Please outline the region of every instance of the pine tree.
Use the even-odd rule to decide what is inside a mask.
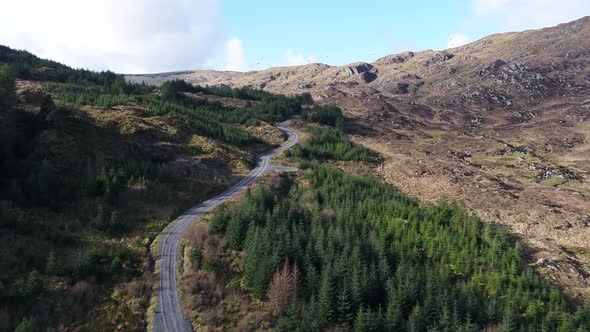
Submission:
[[[242,221],[240,217],[241,216],[233,215],[229,220],[226,231],[225,236],[228,243],[229,248],[235,250],[240,250],[242,245],[243,237],[243,232]]]
[[[16,101],[15,82],[14,78],[5,67],[0,67],[0,112],[6,111],[10,109],[15,105]]]
[[[287,259],[285,259],[282,268],[275,273],[268,287],[267,295],[268,303],[273,313],[277,315],[286,309],[291,301],[295,293],[297,285],[296,284],[298,276],[295,275],[299,272],[294,272]],[[299,271],[296,268],[295,271]]]
[[[279,320],[275,329],[277,331],[291,332],[292,331],[300,331],[302,325],[301,308],[296,298],[293,298],[290,303],[285,314],[281,316]]]
[[[389,330],[394,331],[400,331],[404,329],[404,321],[402,307],[398,297],[394,288],[393,287],[389,289],[387,310],[386,313],[386,323]]]
[[[250,230],[245,243],[245,249],[246,255],[244,263],[244,269],[243,276],[244,282],[247,286],[251,286],[254,281],[258,266],[259,259],[262,259],[261,254],[260,245],[260,233],[258,227],[254,227]]]
[[[41,291],[43,287],[43,282],[39,273],[35,270],[33,270],[28,274],[24,287],[24,294],[25,296],[29,296],[34,295]]]
[[[354,318],[354,314],[352,305],[349,293],[345,285],[338,294],[336,299],[336,303],[337,323],[343,326],[348,326],[352,322]]]
[[[119,227],[119,221],[118,214],[117,210],[113,210],[111,213],[110,224],[111,227],[115,228]]]
[[[331,326],[333,319],[333,308],[332,304],[333,294],[332,283],[327,266],[323,269],[321,285],[319,290],[318,299],[318,303],[319,317],[321,325],[325,327]]]
[[[35,330],[34,326],[32,324],[29,320],[25,319],[23,319],[18,325],[15,330],[15,332],[34,332]]]
[[[414,307],[408,318],[408,331],[413,332],[420,332],[424,331],[424,323],[425,323],[421,306],[419,304],[415,306]]]
[[[517,326],[515,320],[513,309],[511,305],[507,305],[505,308],[504,313],[501,324],[498,327],[498,331],[501,332],[513,332],[517,331]]]
[[[199,248],[195,247],[191,247],[190,253],[189,254],[189,258],[191,265],[193,269],[197,269],[202,260],[203,257],[202,252]]]
[[[354,323],[354,331],[357,332],[365,332],[367,331],[369,326],[368,321],[368,316],[364,308],[360,307],[357,312]]]

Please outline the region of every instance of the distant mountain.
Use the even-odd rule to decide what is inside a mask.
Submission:
[[[590,55],[590,16],[579,20],[549,28],[512,33],[495,34],[463,46],[442,51],[405,52],[384,57],[371,64],[362,62],[341,66],[330,66],[322,64],[313,64],[289,67],[279,67],[245,73],[216,71],[187,71],[157,74],[127,76],[129,80],[156,83],[169,78],[183,79],[190,83],[215,85],[246,86],[287,94],[310,92],[319,99],[329,98],[341,94],[369,94],[377,92],[393,95],[429,98],[431,94],[443,93],[461,96],[464,102],[480,101],[491,106],[511,106],[513,97],[548,97],[561,93],[576,92],[590,84],[589,72],[586,68]],[[474,89],[476,85],[489,88],[477,95]]]
[[[590,193],[590,18],[584,17],[575,21],[543,29],[491,35],[461,47],[440,51],[405,52],[384,57],[372,63],[355,63],[343,66],[330,66],[323,64],[273,68],[243,73],[191,71],[177,76],[190,82],[205,85],[247,86],[284,94],[310,93],[319,103],[339,105],[356,124],[355,140],[382,153],[386,161],[376,171],[405,192],[425,200],[436,200],[441,195],[464,201],[486,221],[505,224],[527,241],[531,263],[562,285],[571,296],[590,299]],[[134,81],[148,76],[133,76]]]

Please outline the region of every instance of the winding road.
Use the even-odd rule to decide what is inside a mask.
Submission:
[[[287,127],[289,120],[278,125],[276,127],[288,135],[288,139],[278,148],[264,154],[260,157],[256,166],[246,177],[224,192],[190,209],[169,224],[162,234],[159,245],[160,275],[160,282],[158,294],[158,307],[155,315],[154,330],[158,332],[163,331],[192,331],[191,324],[183,317],[177,287],[177,266],[180,241],[183,233],[187,230],[190,225],[221,204],[235,196],[246,188],[253,182],[269,171],[276,170],[290,170],[286,168],[274,166],[269,162],[270,158],[290,148],[299,142],[299,136]]]

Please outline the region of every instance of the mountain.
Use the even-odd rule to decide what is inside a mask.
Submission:
[[[380,152],[384,162],[373,171],[412,196],[428,201],[438,200],[441,195],[463,202],[486,222],[505,225],[525,242],[530,263],[575,298],[590,299],[590,244],[590,144],[590,16],[575,21],[539,30],[495,34],[463,46],[441,51],[405,52],[384,57],[372,63],[355,63],[343,66],[331,66],[323,64],[273,68],[245,73],[235,73],[190,71],[174,76],[201,85],[223,85],[233,87],[252,87],[283,94],[310,93],[317,103],[339,105],[353,124],[351,139]],[[148,76],[134,76],[127,79],[142,81]],[[149,75],[150,79],[159,79],[160,75]]]

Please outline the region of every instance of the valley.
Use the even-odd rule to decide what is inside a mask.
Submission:
[[[495,34],[453,49],[395,53],[373,61],[334,66],[318,63],[250,71],[189,70],[129,75],[78,69],[5,46],[0,47],[0,331],[504,331],[589,331],[590,324],[590,16],[544,29]]]

